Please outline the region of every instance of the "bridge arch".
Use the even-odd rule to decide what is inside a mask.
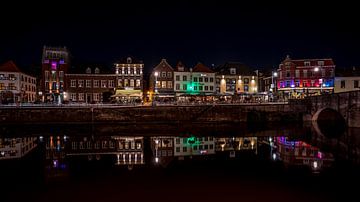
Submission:
[[[312,121],[313,125],[318,134],[321,134],[325,136],[332,137],[340,136],[344,133],[346,126],[346,122],[344,118],[341,113],[334,109],[327,107],[319,109],[314,115],[313,114]]]
[[[325,108],[318,109],[312,117],[312,121],[316,121],[318,122],[325,121],[334,122],[345,123],[345,120],[341,113],[334,109],[329,107],[323,107]]]

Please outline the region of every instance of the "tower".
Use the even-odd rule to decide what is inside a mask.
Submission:
[[[66,47],[51,47],[43,46],[42,63],[42,67],[41,92],[38,93],[42,96],[43,101],[49,102],[60,103],[64,100],[65,90],[66,89],[65,82],[65,76],[67,72],[70,65],[69,57],[69,53]]]

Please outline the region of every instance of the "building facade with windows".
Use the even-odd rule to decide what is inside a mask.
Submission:
[[[316,95],[323,93],[333,93],[334,89],[335,65],[332,59],[299,59],[295,60],[287,56],[283,62],[279,66],[278,73],[277,86],[278,92],[284,99],[291,98],[303,98],[307,96]]]
[[[117,84],[115,96],[117,102],[131,102],[137,100],[142,100],[143,96],[143,74],[144,62],[136,60],[130,57],[126,57],[128,58],[121,60],[115,64],[116,72],[116,80]]]
[[[0,138],[0,160],[18,158],[20,158],[24,156],[32,150],[37,146],[37,142],[36,144],[37,138],[35,137],[26,137],[22,138]]]
[[[127,165],[129,166],[145,164],[144,151],[144,144],[143,137],[137,136],[138,137],[116,136],[100,136],[96,137],[71,137],[70,141],[67,142],[66,147],[66,156],[72,157],[81,156],[88,158],[90,160],[94,159],[99,160],[107,156],[114,159],[115,165]]]
[[[34,102],[36,98],[36,78],[27,74],[23,73],[16,65],[12,60],[0,65],[0,97],[1,103],[18,102]]]
[[[64,93],[66,88],[65,81],[65,76],[67,73],[70,65],[69,52],[66,47],[51,47],[43,46],[42,63],[42,76],[40,84],[41,88],[39,92],[39,96],[41,96],[44,102],[52,102],[61,103],[64,99]]]
[[[253,72],[247,65],[237,62],[228,62],[224,64],[217,67],[216,80],[216,92],[221,95],[249,94],[253,94],[258,92],[258,77],[254,70]]]
[[[212,70],[201,63],[198,63],[195,67],[187,69],[180,61],[175,68],[174,75],[174,89],[176,96],[187,95],[213,95],[215,91],[215,74]]]
[[[160,100],[171,100],[175,99],[174,88],[174,77],[173,79],[174,70],[172,66],[165,60],[167,59],[162,59],[160,63],[155,67],[151,73],[150,78],[150,82],[149,86],[154,98]]]
[[[97,103],[110,102],[110,97],[114,94],[116,87],[116,74],[100,74],[100,69],[97,67],[92,70],[90,67],[88,67],[85,74],[66,74],[66,81],[67,89],[65,93],[65,100],[72,102],[87,103]]]
[[[352,68],[346,69],[337,71],[336,74],[334,88],[334,92],[336,93],[352,91],[360,90],[360,71],[354,67]]]
[[[213,137],[175,137],[174,140],[174,156],[183,156],[202,155],[215,154],[215,138]]]

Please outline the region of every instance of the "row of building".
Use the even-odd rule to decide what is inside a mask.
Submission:
[[[183,160],[187,157],[197,157],[219,154],[225,154],[230,158],[236,158],[241,151],[246,151],[257,155],[260,145],[270,145],[270,158],[283,161],[287,165],[305,165],[310,167],[315,170],[330,166],[334,159],[333,154],[320,151],[317,147],[312,146],[302,141],[294,141],[290,140],[286,137],[214,137],[210,136],[198,137],[193,136],[185,137],[159,136],[151,137],[147,140],[141,136],[100,136],[96,137],[92,136],[76,136],[71,137],[65,136],[52,136],[44,137],[40,136],[39,138],[35,137],[13,138],[0,138],[0,160],[8,159],[21,158],[39,145],[43,145],[45,150],[45,157],[49,171],[66,168],[67,159],[76,157],[91,160],[110,159],[115,164],[129,166],[143,165],[150,161],[154,164],[159,164],[166,167],[175,157],[179,160]],[[145,144],[149,144],[152,154],[145,154]]]
[[[251,68],[244,64],[235,62],[228,62],[222,65],[210,68],[200,62],[191,68],[179,62],[173,67],[164,58],[152,70],[148,79],[144,77],[144,62],[129,57],[115,63],[112,72],[105,72],[98,67],[88,67],[81,72],[73,72],[70,68],[70,59],[69,52],[66,47],[43,47],[42,59],[41,78],[37,79],[33,76],[23,73],[14,62],[10,61],[0,65],[0,94],[2,102],[9,100],[16,102],[33,102],[37,101],[61,103],[65,102],[96,103],[116,102],[121,103],[149,101],[154,99],[164,101],[187,101],[196,99],[205,100],[215,100],[222,96],[236,96],[246,98],[260,96],[266,100],[274,99],[303,98],[307,96],[354,90],[359,90],[360,75],[355,68],[337,78],[335,71],[335,65],[333,59],[291,59],[288,55],[278,68],[268,71],[259,71]]]

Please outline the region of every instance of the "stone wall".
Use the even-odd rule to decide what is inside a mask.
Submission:
[[[243,122],[252,123],[277,122],[302,122],[303,110],[296,109],[296,106],[284,104],[264,105],[258,105],[219,105],[189,106],[167,106],[147,107],[143,106],[139,107],[116,107],[118,108],[94,107],[72,108],[71,107],[49,108],[0,108],[0,124],[25,123],[115,123],[123,124],[130,123],[137,123],[186,122],[228,122],[239,123]]]

